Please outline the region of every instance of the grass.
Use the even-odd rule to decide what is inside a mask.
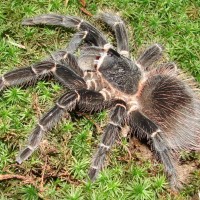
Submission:
[[[102,133],[95,125],[102,128],[106,125],[107,113],[103,112],[89,117],[79,114],[72,116],[72,121],[65,119],[50,133],[46,137],[42,143],[40,149],[34,153],[32,157],[21,165],[15,164],[15,156],[34,126],[38,118],[44,113],[51,108],[59,95],[65,91],[61,85],[52,81],[48,82],[41,81],[34,86],[26,88],[15,87],[5,90],[0,98],[0,174],[15,174],[25,176],[27,182],[17,179],[10,179],[0,182],[0,199],[23,199],[27,200],[48,199],[86,200],[123,199],[145,200],[150,199],[191,199],[200,189],[200,173],[199,169],[194,170],[189,182],[178,194],[171,192],[161,164],[143,159],[143,155],[139,153],[133,153],[131,161],[126,150],[131,147],[126,140],[122,140],[122,145],[115,146],[107,161],[108,166],[100,175],[98,179],[94,184],[84,181],[87,176],[87,171],[92,155]],[[156,1],[144,0],[129,0],[95,1],[87,1],[87,10],[94,14],[99,10],[111,8],[115,11],[120,13],[129,26],[131,52],[135,57],[141,49],[154,42],[162,43],[166,49],[165,58],[176,62],[178,66],[192,75],[200,82],[200,69],[199,65],[200,55],[200,46],[199,11],[200,1],[182,0],[160,0]],[[16,0],[1,0],[0,5],[0,33],[1,37],[0,44],[0,75],[17,67],[27,66],[43,58],[52,52],[65,46],[75,32],[57,27],[22,27],[21,22],[23,18],[50,12],[80,16],[90,21],[95,21],[79,11],[80,5],[79,1],[69,0],[67,7],[64,0],[32,0],[28,1]],[[194,154],[192,158],[184,157],[184,163],[188,164],[195,159],[196,165],[200,162],[199,155]],[[15,46],[11,42],[25,46],[25,49]],[[102,25],[103,29],[107,31],[106,27]],[[43,180],[41,177],[44,172]]]

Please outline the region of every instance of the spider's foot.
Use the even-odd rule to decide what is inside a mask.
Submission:
[[[88,175],[91,182],[94,182],[96,179],[98,175],[99,171],[99,169],[95,167],[91,167],[89,170],[89,171]]]
[[[170,186],[174,191],[178,191],[183,187],[182,183],[178,180],[176,180],[178,179],[173,177],[171,178],[170,179]]]
[[[181,189],[183,185],[182,184],[177,174],[175,173],[177,172],[172,172],[170,176],[169,174],[169,179],[170,187],[175,191],[177,191]]]
[[[16,159],[16,161],[20,164],[25,160],[29,158],[29,156],[33,153],[33,149],[28,147],[26,147],[26,148],[22,150],[19,154]]]
[[[4,83],[2,78],[0,78],[0,91],[3,90],[4,86]]]
[[[28,18],[30,19],[26,19],[22,21],[22,25],[35,25],[33,18]]]
[[[63,16],[54,14],[46,14],[38,16],[31,18],[25,19],[22,21],[22,25],[33,25],[44,24],[55,25],[59,25],[61,24],[63,20]]]

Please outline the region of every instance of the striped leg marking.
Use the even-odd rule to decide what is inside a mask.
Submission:
[[[169,177],[172,188],[176,188],[180,187],[180,183],[178,177],[175,164],[176,164],[176,162],[172,153],[172,150],[167,147],[167,142],[163,136],[163,133],[156,124],[149,119],[137,110],[132,112],[129,115],[129,126],[136,130],[137,138],[147,138],[151,143],[152,147],[155,152],[156,155],[163,164],[164,164],[165,170]]]
[[[116,104],[114,108],[110,115],[110,119],[112,123],[109,123],[106,128],[102,137],[102,139],[98,149],[95,155],[94,156],[89,172],[89,178],[93,181],[95,180],[98,175],[99,172],[102,168],[105,160],[106,154],[110,149],[118,137],[121,130],[121,126],[124,126],[126,115],[126,109],[125,105]]]
[[[37,80],[42,78],[46,75],[50,74],[55,68],[55,63],[48,61],[44,61],[35,64],[30,67],[23,68],[14,70],[5,74],[1,77],[0,78],[0,91],[6,88],[6,87],[19,85],[28,84],[26,83],[30,84]]]
[[[155,62],[159,59],[161,58],[163,50],[162,46],[158,44],[155,44],[151,46],[144,51],[144,53],[138,58],[136,63],[144,69],[147,69],[149,67]]]
[[[52,129],[53,126],[58,123],[65,113],[74,109],[77,103],[80,98],[79,94],[75,91],[74,92],[70,92],[65,94],[60,98],[55,106],[45,115],[43,117],[39,122],[29,138],[27,146],[21,151],[16,159],[19,164],[20,162],[20,164],[30,156],[39,145],[41,141],[41,140],[46,132]]]
[[[121,54],[127,57],[129,57],[129,46],[128,39],[127,28],[126,28],[124,23],[119,16],[115,15],[111,13],[100,13],[99,16],[100,20],[101,19],[110,26],[115,33],[117,41],[117,51]]]
[[[43,24],[46,25],[53,25],[62,26],[68,28],[73,28],[77,29],[81,31],[86,31],[88,32],[86,36],[85,37],[85,41],[96,46],[100,46],[103,47],[103,45],[107,43],[105,37],[101,34],[102,33],[89,23],[76,17],[72,16],[65,16],[54,14],[45,14],[43,15],[42,15],[27,19],[23,20],[22,25],[30,25],[30,26]]]

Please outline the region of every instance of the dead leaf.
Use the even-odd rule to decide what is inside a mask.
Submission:
[[[86,1],[84,0],[80,0],[80,4],[84,7],[86,7]]]
[[[94,16],[92,14],[83,7],[81,7],[80,10],[87,15],[91,17]]]

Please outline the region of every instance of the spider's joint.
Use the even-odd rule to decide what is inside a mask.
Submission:
[[[107,123],[117,127],[122,128],[120,125],[111,121]]]
[[[46,131],[44,127],[44,126],[39,123],[38,124],[38,125],[41,129],[42,131]]]
[[[98,65],[99,60],[94,60],[94,65]]]
[[[97,84],[95,80],[87,80],[86,83],[88,87],[86,88],[88,89],[92,89],[94,86],[95,91],[97,88]]]
[[[126,111],[126,106],[122,104],[118,103],[115,105],[115,107],[118,106],[125,108]]]
[[[155,43],[156,47],[160,50],[161,53],[163,51],[162,47],[160,47],[162,46],[156,43],[156,45]]]
[[[75,90],[74,92],[77,94],[77,100],[79,103],[80,99],[80,93],[79,95],[78,91]]]
[[[125,50],[121,50],[119,53],[124,56],[127,57],[129,57],[129,52]]]
[[[85,39],[88,33],[88,31],[84,31],[85,35],[84,33],[83,39]]]
[[[104,88],[98,93],[101,93],[105,100],[107,100],[111,98],[113,96]]]
[[[82,24],[84,20],[81,20],[79,24],[77,26],[78,31],[79,30],[81,25]]]
[[[138,102],[134,101],[133,102],[132,100],[131,105],[128,111],[128,114],[138,109],[139,107]]]
[[[91,168],[96,169],[98,169],[98,166],[93,166],[95,165],[91,166]]]
[[[130,131],[130,126],[126,125],[122,128],[121,133],[122,137],[126,138],[128,134]]]
[[[112,49],[112,45],[109,43],[108,43],[104,45],[103,48],[106,53],[111,47]]]
[[[62,105],[57,102],[56,104],[59,108],[63,109],[67,108],[66,107]]]
[[[51,68],[51,72],[55,72],[56,70],[56,65],[58,64],[54,63],[54,65],[52,69]]]
[[[138,63],[135,59],[134,62],[139,69],[143,70],[143,68],[140,63]]]
[[[9,86],[10,85],[8,81],[7,82],[4,76],[1,77],[3,83],[5,86]]]
[[[32,152],[33,150],[34,152],[35,148],[29,145],[26,147],[29,148]]]
[[[119,22],[115,22],[113,26],[115,27],[115,26],[119,24],[123,24],[123,22],[121,21],[117,21]]]
[[[102,147],[106,149],[107,150],[111,149],[109,148],[111,147],[102,143],[101,144],[100,142],[99,147]]]
[[[66,55],[65,53],[63,57],[65,60],[68,56],[68,52],[66,52]]]
[[[105,51],[103,54],[102,52],[100,59],[98,60],[97,69],[99,69],[102,64],[104,59],[107,55],[107,53]]]
[[[34,66],[31,66],[31,70],[37,75],[38,74],[36,68],[35,70]]]
[[[162,132],[159,128],[158,130],[157,130],[151,134],[151,138],[153,138],[158,134]]]

